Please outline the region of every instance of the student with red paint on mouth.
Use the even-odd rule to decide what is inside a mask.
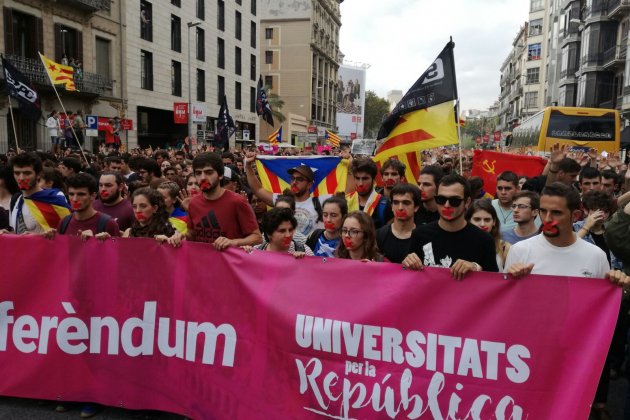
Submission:
[[[353,182],[349,183],[346,190],[346,197],[349,212],[358,211],[362,211],[372,218],[374,224],[377,229],[385,225],[394,218],[389,201],[383,194],[378,193],[375,189],[375,182],[378,169],[376,163],[369,158],[358,158],[353,160],[350,166],[351,171]],[[354,191],[351,189],[354,185]]]
[[[174,236],[175,230],[169,221],[169,215],[162,195],[156,190],[146,187],[135,190],[132,196],[132,205],[136,219],[132,226],[124,232],[123,237],[152,237],[161,242],[163,242]]]
[[[397,184],[392,189],[390,193],[392,209],[394,214],[394,220],[392,224],[389,224],[378,229],[376,233],[378,248],[390,262],[397,263],[401,263],[410,251],[412,233],[416,226],[414,221],[414,217],[419,208],[422,204],[421,199],[421,192],[417,186],[410,184]]]
[[[261,225],[265,239],[264,243],[254,247],[246,246],[242,248],[249,252],[253,249],[272,252],[289,253],[298,259],[307,256],[313,256],[313,252],[308,246],[296,242],[293,237],[296,231],[297,225],[297,221],[294,216],[293,211],[289,208],[274,208],[264,214]]]
[[[471,191],[467,180],[459,175],[448,175],[441,179],[435,199],[440,217],[438,221],[418,227],[412,235],[411,253],[403,261],[403,267],[415,270],[419,270],[426,266],[449,268],[454,278],[460,280],[468,273],[474,271],[483,271],[498,272],[495,247],[492,237],[466,221],[464,217],[466,210],[471,204]]]
[[[336,257],[344,259],[348,259],[357,260],[365,262],[383,262],[385,259],[378,249],[376,241],[376,234],[372,218],[362,211],[355,211],[350,213],[345,217],[341,231],[341,241],[336,253]]]

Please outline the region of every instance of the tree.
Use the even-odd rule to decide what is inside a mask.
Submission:
[[[266,92],[268,92],[267,99],[272,111],[272,113],[274,120],[281,124],[286,120],[285,116],[281,111],[285,103],[279,95],[270,92],[271,89],[267,86],[265,88]]]
[[[471,148],[475,147],[476,143],[475,141],[477,137],[483,137],[484,135],[488,135],[492,136],[498,122],[498,118],[494,117],[479,117],[481,118],[470,119],[466,119],[465,125],[461,128],[462,142],[462,146],[465,148]]]
[[[365,94],[365,106],[364,137],[367,138],[375,139],[378,133],[378,131],[384,118],[389,112],[389,103],[384,99],[377,96],[375,92],[367,90]]]

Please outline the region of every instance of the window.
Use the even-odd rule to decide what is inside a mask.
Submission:
[[[140,5],[140,18],[141,38],[148,41],[152,41],[152,4],[147,1],[141,0]]]
[[[225,67],[225,43],[223,39],[218,37],[217,42],[217,66],[220,68],[224,69]]]
[[[535,43],[537,44],[532,44],[528,45],[528,60],[539,60],[541,57],[541,43]]]
[[[242,0],[236,0],[236,4],[241,5],[242,5]]]
[[[205,31],[201,28],[197,27],[196,30],[196,43],[197,59],[201,61],[205,61]]]
[[[255,22],[253,21],[251,21],[250,28],[250,44],[252,48],[256,48],[256,43],[257,45],[256,38],[257,40],[256,31],[257,31],[256,27],[257,27]]]
[[[240,12],[236,10],[235,15],[235,36],[237,40],[241,40],[242,38],[242,16]]]
[[[525,101],[524,105],[526,109],[533,109],[537,108],[538,97],[538,93],[539,92],[536,91],[532,92],[525,92],[525,94],[524,101]]]
[[[235,47],[235,72],[237,75],[241,75],[242,73],[241,51],[241,48],[237,47]]]
[[[541,35],[543,30],[543,19],[535,19],[537,20],[532,20],[529,25],[529,36],[534,36]]]
[[[68,60],[74,58],[79,61],[82,61],[82,35],[80,31],[60,24],[54,24],[55,38],[55,54],[56,58],[60,63],[64,54]],[[24,28],[30,32],[32,27]]]
[[[539,83],[539,73],[540,69],[538,67],[536,68],[528,68],[527,70],[527,74],[526,83],[529,84],[535,84]]]
[[[225,30],[225,4],[223,0],[217,0],[217,29],[223,31]]]
[[[256,81],[256,76],[257,71],[256,67],[256,56],[253,54],[251,54],[250,57],[250,80],[255,81]]]
[[[255,87],[250,87],[250,112],[256,112],[256,108],[257,92]]]
[[[175,15],[171,15],[171,49],[177,52],[181,52],[181,19]]]
[[[176,61],[172,61],[171,66],[171,77],[172,91],[172,95],[177,96],[182,96],[181,75],[181,63]]]
[[[196,17],[201,20],[205,20],[205,0],[196,0]]]
[[[265,50],[265,64],[273,64],[273,51],[271,51],[267,50],[266,52]]]
[[[205,71],[200,69],[197,69],[197,84],[196,89],[197,93],[196,98],[198,102],[205,102]]]
[[[542,10],[544,7],[544,0],[530,0],[530,12],[536,12],[534,11]]]
[[[4,7],[4,53],[18,55],[24,57],[40,60],[37,51],[44,51],[43,30],[43,23],[42,19],[28,14],[21,13],[16,10]],[[56,40],[55,47],[62,45],[60,40]],[[58,32],[54,35],[59,36]]]
[[[241,110],[240,109],[242,108],[241,99],[241,83],[239,82],[235,82],[235,109]]]
[[[96,69],[96,73],[108,79],[111,79],[111,42],[105,38],[95,37],[95,49]]]
[[[266,89],[269,90],[273,89],[273,77],[271,76],[265,76],[264,79],[264,84]]]
[[[224,77],[220,76],[218,76],[217,83],[218,101],[217,105],[221,105],[222,100],[225,95],[225,81]]]
[[[257,0],[251,0],[251,14],[255,16],[256,14],[257,4]]]
[[[177,7],[181,7],[181,0],[171,0],[171,4],[176,6]]]
[[[266,28],[265,31],[265,39],[269,39],[267,40],[273,39],[273,28]]]
[[[152,53],[142,50],[141,51],[141,88],[148,90],[153,90],[153,66]]]

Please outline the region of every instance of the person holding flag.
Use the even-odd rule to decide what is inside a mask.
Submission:
[[[13,157],[9,165],[12,169],[15,179],[22,193],[17,195],[11,200],[10,211],[10,226],[16,234],[42,234],[49,229],[57,227],[61,219],[70,214],[70,207],[63,193],[56,189],[44,189],[40,187],[39,181],[43,168],[40,158],[36,155],[23,152]]]

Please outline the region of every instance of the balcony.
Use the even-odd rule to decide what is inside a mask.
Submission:
[[[624,16],[630,9],[630,0],[608,0],[608,17],[612,19],[618,19]]]
[[[28,79],[32,82],[46,88],[52,88],[50,81],[42,63],[39,59],[35,59],[14,55],[6,55],[5,58],[9,61]],[[100,75],[83,71],[83,75],[80,79],[75,76],[75,84],[80,94],[84,94],[100,96],[107,90],[111,90],[112,86],[112,80],[106,78]]]
[[[94,13],[105,10],[109,11],[111,7],[111,0],[66,0],[64,3],[71,7],[90,13]]]
[[[624,96],[630,96],[630,86],[624,86],[622,92]]]
[[[582,67],[587,67],[602,66],[604,59],[604,53],[600,52],[595,52],[587,54],[581,57]]]
[[[597,18],[608,15],[608,11],[609,9],[608,4],[608,0],[593,0],[591,6],[582,8],[582,16],[584,21]]]
[[[603,64],[604,68],[609,69],[619,68],[620,69],[625,66],[626,53],[627,47],[624,45],[618,45],[610,48],[603,52]]]

